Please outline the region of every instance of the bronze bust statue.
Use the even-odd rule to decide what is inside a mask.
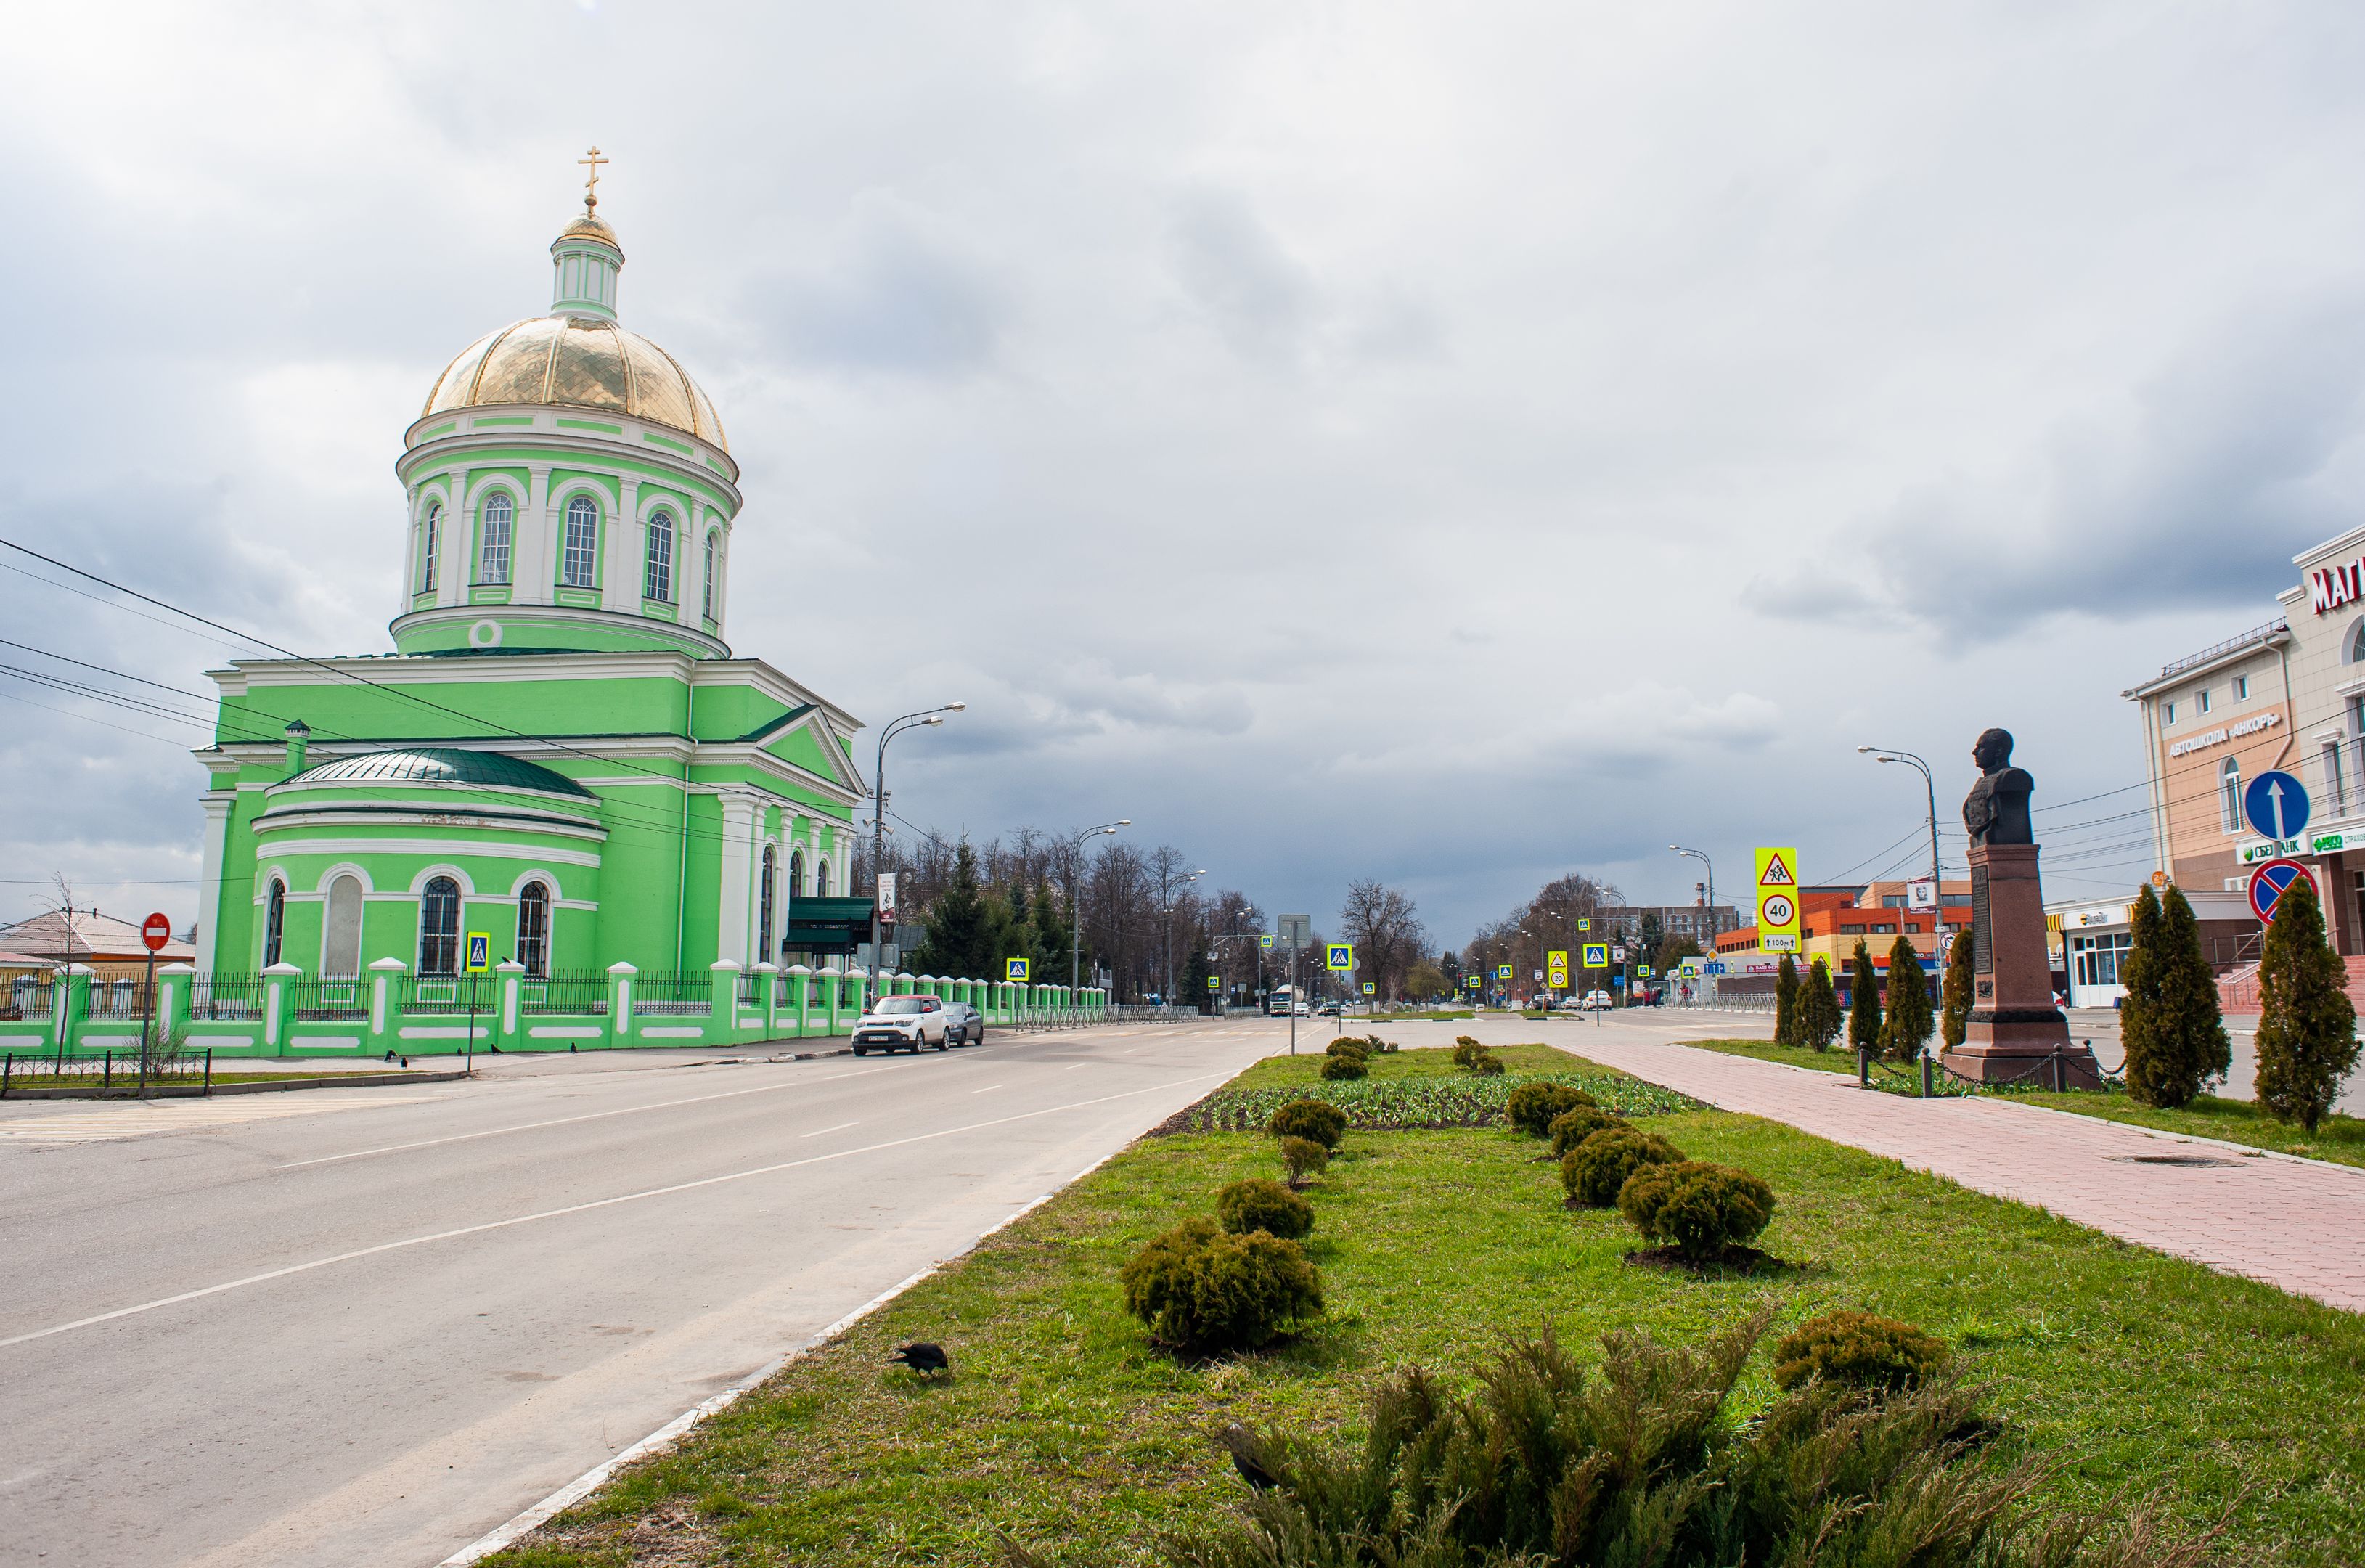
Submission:
[[[1963,802],[1963,817],[1970,843],[1990,845],[2026,845],[2034,843],[2029,801],[2034,786],[2031,775],[2009,765],[2014,740],[2009,733],[1997,727],[1984,731],[1974,745],[1973,756],[1983,773]]]

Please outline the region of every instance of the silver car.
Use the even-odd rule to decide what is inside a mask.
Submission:
[[[958,1001],[945,1002],[946,1039],[948,1046],[982,1045],[985,1037],[985,1021],[981,1013],[969,1003]]]

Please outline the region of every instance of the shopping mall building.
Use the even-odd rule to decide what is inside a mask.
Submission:
[[[2270,621],[2166,665],[2158,676],[2123,693],[2139,708],[2146,753],[2156,881],[2171,881],[2185,891],[2201,919],[2203,945],[2236,1007],[2258,955],[2261,932],[2245,893],[2251,868],[2278,855],[2303,861],[2315,875],[2337,950],[2365,970],[2365,528],[2359,528],[2294,556],[2299,581],[2279,596],[2282,611]],[[2122,994],[2117,966],[2129,943],[2129,902],[2120,898],[2048,902],[2047,916],[2065,942],[2072,1005],[2109,1005]],[[2305,832],[2279,841],[2259,836],[2244,820],[2242,800],[2246,783],[2270,768],[2299,777],[2311,799]]]

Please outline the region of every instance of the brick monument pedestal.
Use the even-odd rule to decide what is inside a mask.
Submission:
[[[1982,734],[1973,751],[1983,775],[1963,804],[1972,883],[1974,990],[1963,1045],[1942,1055],[1943,1064],[1964,1079],[1985,1083],[2027,1082],[2043,1087],[2100,1089],[2101,1078],[2090,1048],[2072,1049],[2067,1020],[2054,1002],[2038,868],[2039,847],[2033,840],[2028,804],[2034,783],[2027,773],[2010,765],[2012,739],[2007,732],[1993,728]]]

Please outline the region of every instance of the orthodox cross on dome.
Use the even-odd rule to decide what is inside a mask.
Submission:
[[[594,145],[588,149],[588,156],[577,161],[578,165],[587,166],[586,202],[587,212],[597,208],[596,185],[599,178],[598,168],[602,164],[612,161],[600,155],[600,150]]]

